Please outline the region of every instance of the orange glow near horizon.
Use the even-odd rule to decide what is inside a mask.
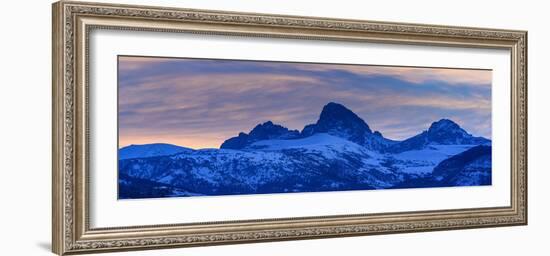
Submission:
[[[119,136],[119,149],[131,145],[137,145],[157,143],[162,143],[171,144],[184,147],[195,149],[214,148],[218,148],[225,139],[230,137],[222,138],[215,136],[205,136],[201,137],[191,136],[182,136],[160,135],[136,136],[129,135],[131,136]]]
[[[120,56],[119,60],[118,85],[119,148],[134,144],[166,143],[195,149],[208,148],[219,148],[224,141],[241,133],[249,133],[256,125],[269,121],[294,130],[316,122],[323,107],[329,102],[337,102],[347,107],[365,121],[373,131],[380,131],[387,139],[402,140],[418,134],[427,129],[432,122],[445,118],[453,120],[472,135],[491,138],[492,83],[492,70],[487,70],[332,64],[178,58],[141,57]]]

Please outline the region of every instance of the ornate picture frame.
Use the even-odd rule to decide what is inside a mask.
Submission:
[[[52,243],[53,251],[60,255],[68,254],[239,243],[336,237],[475,228],[521,225],[527,225],[527,32],[523,31],[367,21],[198,10],[142,6],[117,5],[62,1],[53,4],[53,131],[52,192],[53,196]],[[320,216],[194,223],[178,223],[158,225],[94,228],[90,226],[90,171],[89,64],[90,32],[98,29],[199,34],[354,42],[369,42],[406,45],[441,46],[509,50],[511,54],[510,79],[511,104],[510,205],[478,208]]]

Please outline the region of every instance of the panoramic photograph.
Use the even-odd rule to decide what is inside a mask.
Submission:
[[[491,96],[492,70],[427,67],[415,67],[344,64],[128,56],[118,56],[118,199],[129,199],[320,192],[395,189],[417,189],[466,186],[487,186],[492,184],[491,139]]]

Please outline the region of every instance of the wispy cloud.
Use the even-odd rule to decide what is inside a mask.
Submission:
[[[490,137],[491,102],[490,86],[490,71],[467,70],[451,71],[447,69],[420,68],[384,67],[264,62],[150,58],[120,57],[119,62],[119,127],[120,145],[160,142],[172,143],[196,148],[217,147],[227,138],[235,135],[241,131],[247,132],[257,124],[270,120],[293,129],[301,129],[306,124],[315,122],[321,109],[327,102],[334,101],[342,103],[362,117],[374,129],[379,130],[389,138],[402,139],[427,129],[430,123],[441,118],[450,118],[459,122],[467,129],[474,134]]]
[[[154,65],[161,64],[167,64],[182,61],[177,59],[171,58],[165,58],[145,57],[123,56],[119,56],[118,58],[119,68],[118,66],[120,72],[134,71],[138,70],[147,69]]]
[[[397,78],[409,82],[417,84],[423,83],[429,81],[443,81],[450,85],[459,84],[468,84],[490,86],[492,79],[492,73],[487,70],[466,69],[444,68],[407,67],[376,66],[356,65],[318,65],[302,64],[298,66],[300,69],[314,71],[343,71],[365,76],[388,76]]]

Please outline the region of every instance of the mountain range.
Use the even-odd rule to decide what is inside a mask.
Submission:
[[[241,132],[236,136],[225,140],[218,149],[193,149],[166,144],[133,145],[119,149],[119,199],[187,196],[251,194],[379,189],[491,185],[491,140],[471,135],[452,120],[442,119],[432,123],[428,129],[408,139],[397,141],[386,138],[378,131],[372,131],[367,123],[352,111],[343,105],[331,102],[324,106],[316,123],[306,125],[300,132],[269,121],[257,125],[248,133]]]

